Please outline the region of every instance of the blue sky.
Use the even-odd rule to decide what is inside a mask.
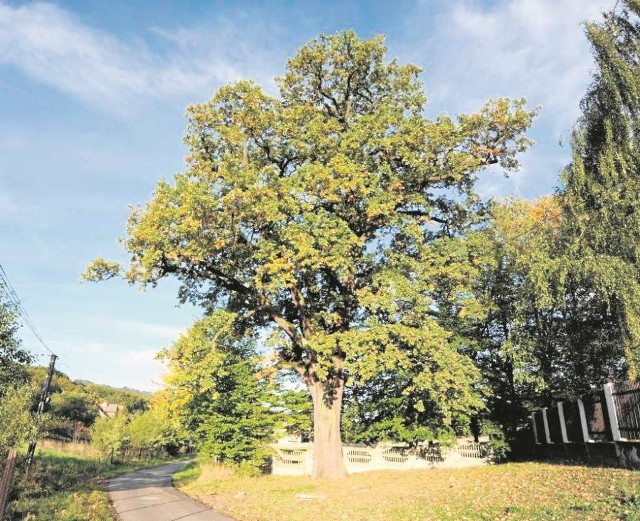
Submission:
[[[122,236],[130,205],[148,201],[156,181],[181,169],[185,150],[181,143],[186,105],[207,100],[222,83],[250,77],[275,94],[274,76],[282,73],[285,59],[315,35],[352,27],[363,37],[385,33],[391,57],[423,66],[429,115],[474,111],[486,99],[499,96],[524,97],[542,110],[530,134],[538,144],[522,158],[523,170],[507,180],[498,174],[483,175],[479,185],[484,196],[515,194],[530,198],[552,192],[569,152],[558,145],[579,114],[578,103],[588,83],[592,60],[580,23],[614,6],[614,0],[447,0],[347,2],[134,1],[33,3],[0,0],[0,261],[42,336],[61,357],[60,368],[71,376],[114,385],[153,389],[160,383],[161,365],[153,360],[154,353],[172,343],[200,312],[190,307],[176,307],[176,286],[169,281],[143,293],[119,280],[96,284],[78,282],[85,265],[96,256],[125,260],[116,238]],[[24,343],[38,354],[43,352],[28,329],[23,328]]]

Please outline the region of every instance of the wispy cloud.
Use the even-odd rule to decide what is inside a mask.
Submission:
[[[95,327],[114,331],[130,337],[142,338],[147,339],[145,343],[155,345],[159,349],[166,345],[166,343],[171,343],[177,340],[179,336],[184,330],[184,328],[173,325],[147,322],[107,317],[94,317],[87,320]]]
[[[91,104],[113,111],[122,112],[129,110],[145,97],[160,98],[175,96],[202,98],[209,95],[217,85],[243,77],[269,77],[267,70],[269,61],[262,56],[259,50],[244,54],[233,42],[241,40],[239,32],[229,23],[214,34],[210,31],[182,29],[172,32],[160,29],[149,32],[147,39],[140,38],[130,43],[109,33],[89,26],[67,11],[53,4],[35,3],[14,7],[0,3],[0,65],[10,65],[32,78]],[[155,36],[171,42],[168,50],[162,51],[150,44]]]
[[[435,30],[419,43],[418,51],[427,49],[439,58],[429,59],[427,78],[432,100],[439,105],[451,105],[460,110],[472,110],[488,96],[528,97],[531,103],[542,105],[557,132],[563,132],[570,126],[578,114],[578,103],[588,82],[592,61],[588,43],[583,33],[582,21],[599,18],[602,11],[612,7],[611,0],[501,0],[489,7],[485,4],[466,2],[451,2],[446,9],[440,11]]]
[[[497,176],[486,176],[480,187],[484,195],[501,195],[513,192],[530,198],[547,192],[556,182],[557,171],[568,161],[568,151],[557,146],[559,138],[566,137],[580,112],[579,103],[588,85],[593,62],[589,46],[583,30],[583,21],[601,19],[601,12],[613,7],[613,0],[500,0],[490,3],[461,0],[453,2],[437,1],[438,10],[426,9],[425,2],[418,3],[414,15],[407,23],[407,34],[411,36],[402,45],[403,54],[425,68],[425,80],[431,113],[447,112],[452,114],[477,110],[486,99],[496,97],[527,98],[531,107],[540,106],[541,110],[529,134],[539,143],[523,157],[523,172],[506,181]],[[427,19],[431,22],[432,31],[421,30]]]
[[[136,364],[141,362],[148,363],[153,362],[158,351],[151,349],[146,349],[144,350],[134,351],[130,351],[120,358],[119,357],[118,363],[125,365],[132,363]]]

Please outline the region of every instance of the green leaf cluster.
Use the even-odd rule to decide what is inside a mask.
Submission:
[[[35,418],[30,410],[31,400],[31,394],[27,385],[9,387],[5,389],[4,394],[0,400],[0,463],[4,458],[8,449],[17,447],[30,440],[36,435],[37,429]]]

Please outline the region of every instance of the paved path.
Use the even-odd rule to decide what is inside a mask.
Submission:
[[[172,487],[171,475],[180,469],[185,463],[175,463],[132,472],[109,480],[108,486],[110,497],[121,521],[234,521],[230,518],[215,512]]]

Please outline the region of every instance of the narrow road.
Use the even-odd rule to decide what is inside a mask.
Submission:
[[[141,470],[119,476],[108,481],[108,488],[110,497],[121,521],[234,521],[230,518],[215,512],[175,489],[172,484],[171,476],[182,467],[185,463],[174,463]]]

